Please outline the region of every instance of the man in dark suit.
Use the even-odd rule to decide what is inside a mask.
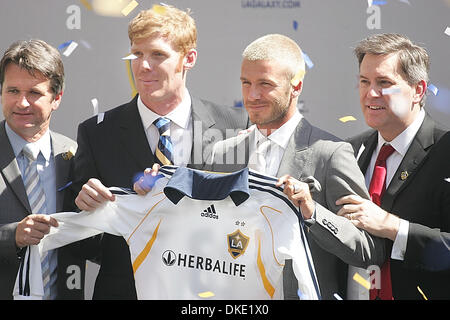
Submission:
[[[241,69],[241,81],[244,104],[250,119],[255,124],[247,132],[215,144],[208,170],[227,172],[239,170],[247,166],[264,174],[280,177],[279,185],[284,184],[284,191],[300,209],[307,227],[307,236],[317,275],[321,294],[323,299],[335,299],[334,294],[344,295],[346,288],[346,277],[347,263],[365,267],[381,264],[384,257],[384,241],[356,228],[344,218],[340,217],[335,214],[340,208],[334,202],[343,195],[356,194],[368,198],[363,176],[358,168],[351,145],[312,125],[297,110],[297,101],[302,89],[305,65],[301,50],[295,42],[286,36],[274,34],[259,38],[247,46],[244,51]],[[283,279],[285,299],[298,299],[295,277],[290,268],[284,268]],[[322,186],[322,191],[310,193],[308,184],[299,181],[307,178],[312,175]]]
[[[71,159],[76,150],[77,145],[74,141],[62,135],[49,130],[51,114],[59,107],[63,93],[64,79],[64,70],[62,60],[57,50],[41,40],[17,41],[6,50],[0,64],[1,99],[5,121],[0,122],[0,292],[0,299],[13,299],[13,289],[22,255],[28,246],[38,244],[44,235],[49,232],[49,227],[57,227],[57,222],[45,214],[72,209],[64,205],[67,200],[65,187],[70,180]],[[54,299],[83,299],[85,260],[74,258],[68,247],[52,251],[49,257],[49,280],[45,298]],[[27,180],[27,171],[34,163],[35,169],[37,164],[38,179]],[[26,146],[35,151],[35,161],[30,163],[25,154]],[[43,190],[36,197],[32,196],[30,185],[32,181],[36,182],[37,190]],[[35,199],[42,200],[37,203]]]
[[[74,177],[77,179],[73,185],[76,195],[76,204],[80,209],[91,210],[108,200],[113,201],[114,197],[106,187],[117,186],[131,188],[136,180],[135,176],[156,163],[202,168],[211,149],[213,143],[235,133],[229,133],[226,129],[246,128],[248,119],[242,108],[221,107],[210,102],[191,97],[186,87],[187,72],[194,66],[197,58],[196,43],[196,29],[194,20],[185,12],[171,6],[156,6],[152,9],[140,12],[129,24],[129,37],[131,42],[132,68],[138,94],[131,101],[105,113],[102,122],[93,117],[79,125],[77,141],[79,146],[75,161]],[[93,299],[136,299],[136,294],[129,250],[124,239],[120,237],[104,234],[98,243],[100,247],[100,268],[94,291]],[[96,251],[95,246],[90,245],[86,249]]]
[[[449,243],[450,239],[450,208],[448,175],[450,175],[449,165],[450,149],[449,139],[440,140],[447,130],[431,119],[424,109],[425,96],[428,81],[429,59],[425,49],[413,43],[406,37],[396,34],[378,34],[362,40],[355,49],[360,71],[359,81],[360,103],[367,124],[374,129],[350,139],[358,159],[358,163],[366,178],[366,183],[370,190],[375,183],[374,172],[382,165],[375,161],[383,145],[393,146],[392,155],[387,158],[385,168],[385,185],[379,205],[355,196],[344,197],[336,203],[345,205],[338,214],[349,218],[356,226],[388,240],[388,258],[384,267],[380,270],[381,284],[370,291],[371,298],[392,299],[423,299],[418,286],[429,299],[450,299],[450,272],[444,263],[450,259]],[[354,288],[348,292],[351,299],[368,299],[368,291]],[[375,280],[378,275],[373,275],[370,280]]]

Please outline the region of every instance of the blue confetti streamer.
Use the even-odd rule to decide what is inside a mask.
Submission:
[[[73,41],[74,40],[69,40],[71,41],[68,41],[58,46],[58,50],[62,50],[69,46]]]
[[[314,64],[308,55],[304,52],[302,52],[303,56],[303,57],[308,68],[309,69],[313,68],[314,66]]]
[[[436,86],[431,83],[430,82],[428,86],[428,90],[430,90],[436,97],[438,94],[439,90]]]

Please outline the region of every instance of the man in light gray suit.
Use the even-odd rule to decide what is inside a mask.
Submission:
[[[267,35],[256,40],[244,50],[241,71],[241,79],[244,104],[250,119],[255,125],[242,134],[215,144],[209,170],[225,172],[235,171],[247,166],[267,175],[280,177],[278,185],[284,184],[284,191],[300,209],[307,227],[307,235],[323,299],[333,299],[334,293],[344,296],[346,287],[346,263],[358,266],[381,265],[384,259],[384,241],[356,228],[350,221],[335,214],[340,208],[334,202],[345,194],[356,194],[368,199],[364,178],[355,160],[351,146],[328,133],[311,125],[297,110],[297,101],[302,89],[305,66],[301,50],[294,41],[283,35]],[[296,282],[290,268],[285,268],[284,279],[285,299],[297,298]],[[307,183],[301,181],[312,175],[320,183],[322,190],[311,194]]]
[[[71,156],[76,152],[76,143],[67,137],[49,130],[51,114],[59,107],[63,93],[64,81],[64,68],[59,52],[43,41],[39,40],[18,41],[11,45],[4,55],[0,63],[1,101],[5,120],[0,123],[0,281],[0,299],[12,299],[13,289],[20,263],[27,246],[38,244],[51,227],[57,227],[57,221],[45,214],[72,209],[66,206],[65,187],[70,181]],[[72,248],[62,248],[51,252],[49,256],[50,279],[47,297],[61,299],[83,299],[85,261],[72,257]],[[34,162],[39,178],[27,180],[27,170]],[[25,146],[35,150],[35,161],[30,163],[26,155]],[[44,191],[35,198],[32,194],[30,186],[42,186],[35,190]],[[40,198],[43,202],[33,201]]]

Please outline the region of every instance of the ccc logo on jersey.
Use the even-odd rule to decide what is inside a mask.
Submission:
[[[249,242],[250,237],[245,236],[239,229],[232,233],[227,235],[228,249],[228,251],[234,259],[235,259],[244,254]]]

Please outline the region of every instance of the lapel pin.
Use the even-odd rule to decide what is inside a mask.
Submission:
[[[407,171],[402,171],[400,177],[401,180],[403,181],[407,179],[408,175],[409,175]]]
[[[70,147],[68,151],[63,153],[62,156],[64,160],[69,160],[74,156],[76,151],[75,151],[74,147]]]

